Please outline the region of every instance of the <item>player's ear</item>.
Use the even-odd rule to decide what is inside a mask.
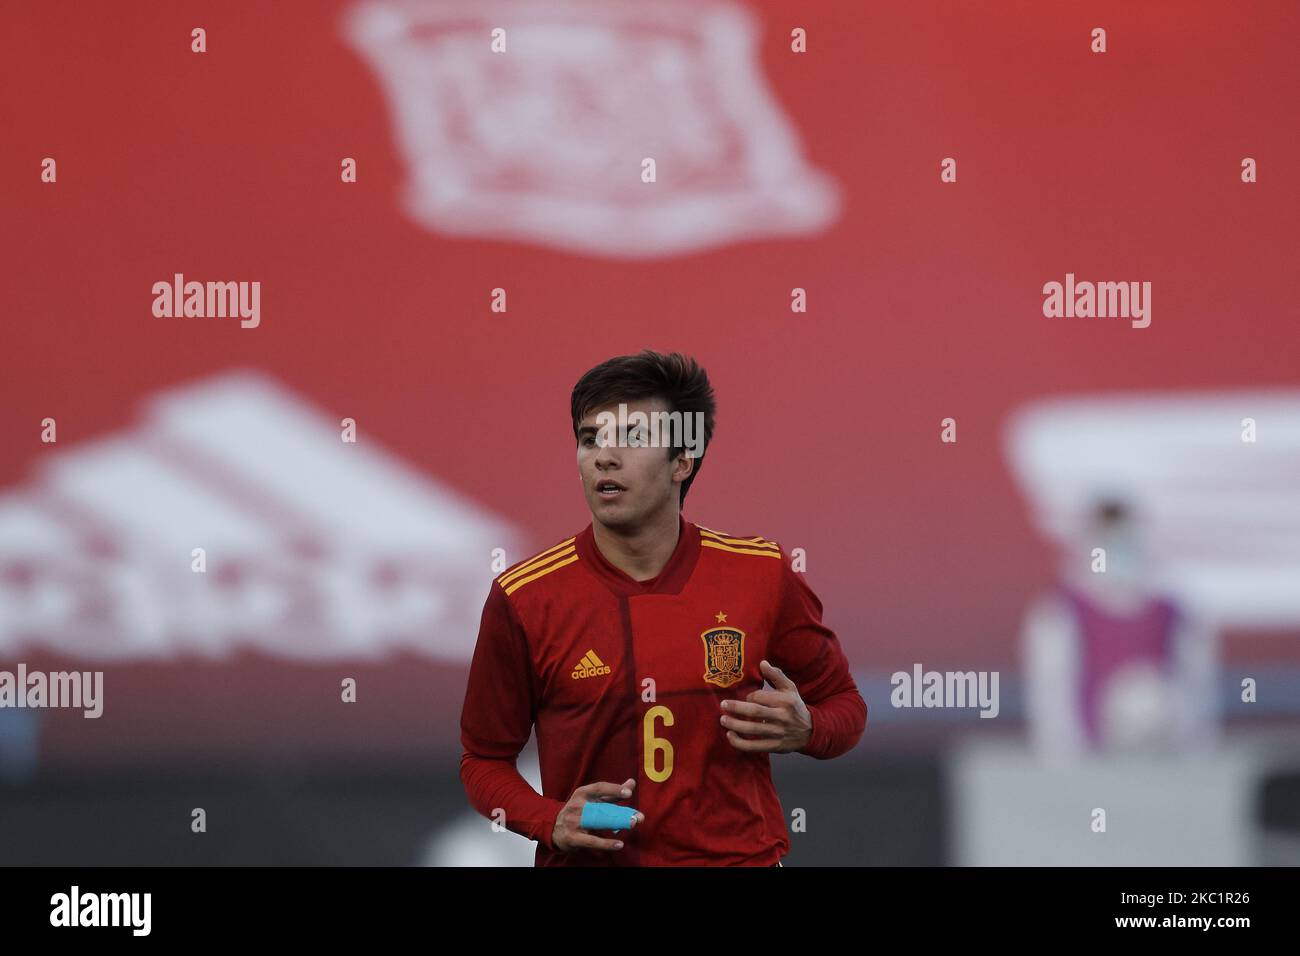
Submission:
[[[682,451],[675,460],[674,467],[674,475],[680,474],[681,480],[684,481],[692,475],[695,468],[695,459]],[[685,471],[683,472],[683,463],[685,463]]]

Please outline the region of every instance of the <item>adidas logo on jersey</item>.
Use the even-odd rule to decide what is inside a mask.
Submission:
[[[579,679],[607,675],[611,672],[611,668],[603,663],[594,650],[589,650],[582,658],[571,673],[572,679]]]

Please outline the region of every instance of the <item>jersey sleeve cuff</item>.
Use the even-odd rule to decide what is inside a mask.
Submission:
[[[546,801],[544,806],[539,808],[539,817],[532,835],[546,850],[556,851],[553,841],[554,829],[557,817],[567,803],[554,799],[542,798]]]
[[[811,733],[807,742],[800,752],[818,759],[825,753],[828,743],[826,736],[821,727],[821,723],[818,719],[817,708],[811,705],[806,705],[808,710],[812,727]]]

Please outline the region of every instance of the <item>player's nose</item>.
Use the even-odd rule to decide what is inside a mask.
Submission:
[[[619,459],[620,447],[616,441],[610,440],[604,444],[597,446],[594,460],[597,466],[606,466],[617,465]]]

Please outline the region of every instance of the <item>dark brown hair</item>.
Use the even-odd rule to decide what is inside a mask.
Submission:
[[[670,412],[680,412],[683,416],[703,413],[703,449],[695,459],[692,472],[681,484],[679,502],[683,504],[688,490],[701,468],[714,428],[716,404],[706,371],[693,359],[675,352],[667,355],[646,349],[635,355],[625,355],[611,358],[586,372],[576,384],[571,394],[571,412],[575,442],[581,421],[591,411],[620,403],[659,398],[667,404]],[[684,446],[679,444],[668,449],[669,460],[675,457]]]

